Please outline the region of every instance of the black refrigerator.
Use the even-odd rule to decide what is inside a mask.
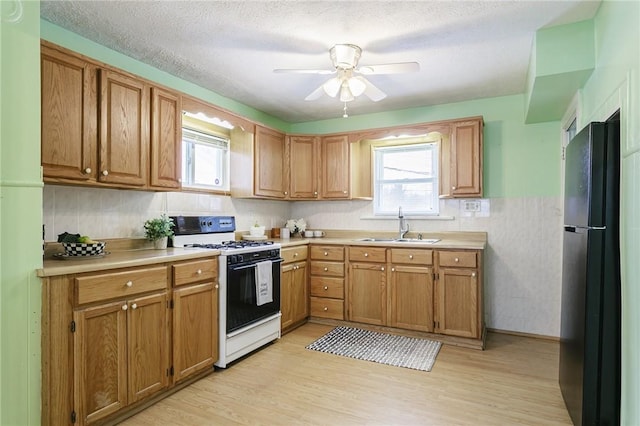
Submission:
[[[618,115],[604,123],[591,123],[576,135],[566,147],[564,209],[563,266],[562,279],[561,332],[559,362],[559,383],[567,409],[575,425],[618,425],[620,421],[620,327],[621,322],[619,233],[620,129]]]

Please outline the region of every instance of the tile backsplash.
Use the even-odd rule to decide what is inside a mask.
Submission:
[[[462,212],[460,200],[443,200],[440,207],[442,217],[438,219],[425,219],[407,218],[413,233],[424,233],[442,231],[483,231],[488,233],[488,244],[484,258],[485,272],[484,276],[485,318],[489,328],[553,336],[558,336],[560,328],[561,268],[562,242],[562,201],[560,197],[527,197],[523,198],[496,198],[483,201],[490,205],[489,214],[472,216]],[[372,203],[368,201],[304,201],[290,202],[242,199],[206,194],[141,191],[45,185],[43,194],[45,241],[56,241],[57,235],[65,231],[89,235],[93,238],[144,238],[144,220],[166,213],[170,215],[235,215],[238,231],[246,230],[256,221],[267,228],[282,227],[288,218],[304,218],[310,229],[369,230],[398,231],[397,219],[372,219]]]

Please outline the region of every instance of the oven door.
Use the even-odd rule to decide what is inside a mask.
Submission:
[[[271,316],[280,312],[280,290],[281,264],[284,259],[279,258],[275,259],[271,259],[272,265],[272,302],[257,305],[256,288],[256,263],[233,265],[227,266],[227,285],[226,330],[227,334],[234,331],[242,328],[260,320]]]

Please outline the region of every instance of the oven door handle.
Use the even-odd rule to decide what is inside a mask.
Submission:
[[[228,269],[232,271],[237,271],[256,267],[257,262],[249,264],[240,266],[229,266]],[[276,259],[270,259],[272,263],[279,263],[283,262],[284,258],[280,258]]]

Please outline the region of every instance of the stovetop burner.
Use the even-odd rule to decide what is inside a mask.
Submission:
[[[272,241],[258,241],[240,240],[238,241],[224,241],[220,243],[201,243],[185,244],[184,247],[202,248],[224,250],[241,249],[245,248],[258,247],[270,246],[275,243]]]

